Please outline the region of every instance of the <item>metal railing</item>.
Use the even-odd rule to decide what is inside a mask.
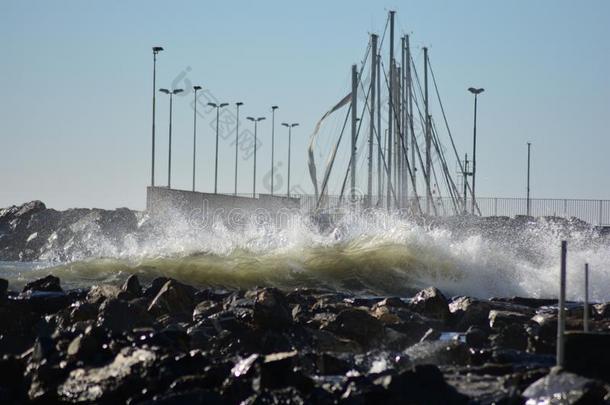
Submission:
[[[574,199],[537,199],[530,199],[530,215],[535,217],[550,216],[579,219],[593,225],[602,226],[610,226],[610,200]],[[481,216],[503,216],[512,217],[520,215],[527,215],[527,198],[522,198],[481,197],[476,199]],[[342,198],[336,195],[324,196],[321,206],[322,210],[331,210],[353,206],[364,208],[368,206],[366,196],[358,195],[353,202],[346,195]],[[434,215],[435,210],[438,216],[450,216],[455,215],[454,203],[449,197],[431,198],[430,205],[430,214]],[[301,211],[310,212],[314,210],[317,202],[314,195],[304,194],[290,196],[300,198]],[[386,197],[372,196],[373,207],[386,208]],[[417,199],[409,198],[403,205],[417,213]],[[419,204],[424,212],[426,211],[426,198],[419,198]],[[471,202],[469,198],[466,205],[470,211]]]

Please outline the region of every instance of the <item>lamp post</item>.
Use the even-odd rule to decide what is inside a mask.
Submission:
[[[527,142],[528,153],[527,168],[527,216],[530,216],[531,209],[530,190],[530,169],[531,147],[531,143]]]
[[[287,190],[287,196],[290,197],[290,184],[291,162],[291,129],[299,125],[298,123],[294,123],[290,124],[286,123],[282,123],[282,125],[288,128],[289,132],[288,153],[288,163]]]
[[[257,140],[257,125],[259,121],[265,120],[265,117],[261,117],[255,118],[250,116],[246,118],[254,123],[254,129],[255,127],[254,136],[255,134],[254,141],[254,150],[253,177],[253,198],[255,198],[256,194],[256,172]]]
[[[169,137],[168,160],[168,184],[167,188],[171,190],[171,161],[172,153],[171,155],[172,137],[172,117],[173,99],[173,95],[183,92],[183,89],[176,89],[170,90],[162,88],[158,90],[161,92],[170,95],[169,114]]]
[[[158,46],[152,47],[153,55],[153,86],[152,109],[152,155],[151,178],[151,186],[154,187],[155,185],[154,176],[155,178],[155,127],[156,105],[156,64],[157,54],[163,50],[163,48]]]
[[[217,194],[217,187],[218,165],[218,154],[219,132],[219,113],[220,109],[228,105],[228,103],[224,103],[218,104],[209,102],[208,105],[212,107],[216,108],[217,112],[216,123],[216,135],[215,158],[215,175],[214,190],[214,194]]]
[[[279,108],[279,107],[275,105],[271,107],[272,111],[272,135],[271,156],[271,195],[273,195],[274,191],[274,133],[275,123],[274,125],[275,119],[275,110]]]
[[[193,86],[194,94],[194,113],[193,136],[193,161],[192,184],[192,191],[195,192],[195,185],[196,163],[196,135],[197,101],[197,91],[202,89],[202,87],[197,85],[198,86]]]
[[[234,195],[237,195],[237,189],[238,167],[238,153],[239,131],[239,114],[240,106],[243,105],[243,102],[236,102],[236,114],[237,112],[236,122],[235,155],[235,170],[234,191]]]
[[[473,215],[475,214],[476,201],[475,194],[476,172],[476,135],[477,113],[477,96],[485,90],[482,88],[475,88],[471,87],[467,90],[473,94],[474,94],[474,116],[473,139],[473,146],[472,169],[472,206],[471,210]]]

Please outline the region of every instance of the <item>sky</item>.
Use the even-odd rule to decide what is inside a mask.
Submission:
[[[231,103],[228,112],[234,115],[236,101],[243,102],[240,125],[251,132],[252,124],[244,116],[267,116],[257,129],[259,138],[257,191],[265,192],[270,167],[271,105],[276,105],[275,153],[279,184],[285,187],[287,132],[280,122],[299,122],[292,135],[292,187],[312,192],[305,159],[309,135],[324,112],[349,92],[351,64],[362,62],[370,33],[382,33],[389,10],[396,10],[396,35],[410,34],[416,64],[421,68],[421,48],[427,46],[451,129],[461,155],[472,150],[472,97],[466,90],[470,85],[487,89],[479,98],[477,157],[477,192],[479,196],[525,197],[527,142],[532,142],[532,197],[541,198],[610,199],[610,131],[607,124],[610,113],[610,1],[520,0],[505,2],[486,0],[403,2],[350,0],[297,2],[293,1],[59,1],[1,0],[0,5],[0,88],[0,207],[38,199],[55,208],[86,207],[143,209],[151,174],[152,46],[164,46],[157,63],[157,88],[202,85],[207,97]],[[193,92],[173,98],[172,188],[190,189],[192,178]],[[201,104],[202,115],[198,119],[197,190],[213,191],[215,139],[213,114]],[[156,120],[156,183],[167,184],[168,124],[168,96],[158,93]],[[219,192],[233,192],[235,152],[232,136],[224,133],[219,142]],[[239,154],[239,193],[252,192],[252,158],[246,149]],[[431,105],[431,114],[441,120],[438,104]],[[331,129],[325,128],[323,135],[334,136]]]

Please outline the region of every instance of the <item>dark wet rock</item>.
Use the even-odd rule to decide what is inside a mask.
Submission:
[[[7,298],[8,286],[9,285],[8,280],[0,278],[0,303],[4,302]]]
[[[452,316],[454,329],[458,331],[466,331],[471,326],[475,326],[483,328],[489,328],[489,313],[491,309],[491,305],[487,302],[467,297],[458,297],[451,302],[449,306]]]
[[[419,365],[396,376],[388,376],[380,377],[381,383],[389,392],[388,402],[393,403],[403,403],[403,402],[415,404],[468,404],[468,397],[456,391],[452,386],[448,385],[442,373],[436,366],[428,364],[429,365]]]
[[[195,290],[191,287],[178,282],[174,280],[168,280],[153,299],[148,308],[148,312],[154,316],[158,317],[164,315],[178,316],[190,319],[195,305],[194,296]]]
[[[2,376],[0,379],[0,403],[24,403],[26,398],[27,387],[24,375],[25,371],[24,362],[19,358],[15,356],[0,356],[0,372]]]
[[[293,321],[292,316],[286,297],[282,292],[275,288],[266,288],[257,292],[254,304],[253,321],[259,326],[265,328],[280,329],[291,325]]]
[[[142,295],[142,288],[138,279],[137,275],[134,274],[129,276],[121,288],[122,292],[126,293],[132,297],[138,297]]]
[[[110,299],[114,299],[118,298],[121,292],[120,288],[114,285],[108,284],[103,284],[99,285],[94,285],[89,291],[87,295],[87,301],[94,304],[98,305],[102,304],[105,300]]]
[[[488,344],[489,340],[489,336],[488,331],[484,329],[476,326],[470,326],[464,335],[465,337],[465,341],[466,345],[472,348],[479,348],[483,347]]]
[[[143,307],[118,299],[108,299],[100,306],[99,310],[98,325],[111,331],[117,333],[132,330],[133,328],[149,326],[152,324],[152,318]]]
[[[470,359],[469,351],[465,344],[454,340],[448,341],[428,341],[417,343],[403,352],[408,356],[411,363],[415,365],[420,364],[451,365],[464,365],[468,363]]]
[[[411,301],[410,307],[415,311],[427,317],[444,321],[448,320],[450,316],[449,306],[447,300],[440,290],[434,287],[429,287],[423,290],[422,290],[415,295]]]
[[[324,352],[316,355],[315,362],[319,374],[324,375],[342,375],[348,372],[352,367],[350,363],[335,356],[328,353]]]
[[[95,365],[99,365],[111,359],[111,353],[107,346],[104,346],[108,340],[108,337],[103,329],[95,326],[90,326],[84,331],[86,332],[80,334],[72,340],[66,350],[67,358],[81,364]]]
[[[57,292],[63,292],[60,283],[60,279],[52,275],[49,275],[43,278],[33,281],[26,284],[23,289],[23,292],[32,291]]]
[[[523,314],[518,312],[507,311],[497,310],[491,310],[489,313],[489,326],[495,329],[499,329],[516,323],[523,324],[530,320],[529,316]]]
[[[363,349],[361,345],[355,341],[350,339],[339,337],[332,333],[325,330],[311,330],[313,345],[314,348],[319,351],[323,351],[345,353],[360,353]]]
[[[506,303],[513,305],[535,309],[540,307],[547,306],[557,305],[557,299],[532,298],[526,297],[519,297],[515,296],[510,298],[492,298],[491,301],[497,303],[499,302]]]
[[[206,318],[218,312],[222,309],[220,305],[216,301],[205,300],[207,301],[202,301],[198,303],[195,307],[193,311],[193,321],[197,322]]]
[[[323,328],[342,337],[353,340],[364,346],[369,346],[373,344],[379,343],[384,333],[384,328],[382,323],[376,318],[372,316],[366,310],[355,308],[351,308],[340,311],[335,318]]]
[[[68,307],[72,302],[71,297],[62,291],[47,291],[29,290],[21,294],[16,298],[20,301],[31,311],[37,314],[51,314]]]
[[[604,380],[605,382],[610,383],[610,334],[603,333],[567,332],[565,335],[565,369],[583,376]]]
[[[79,322],[96,320],[98,315],[98,306],[94,304],[87,302],[78,302],[73,304],[70,313],[70,318],[71,322]]]
[[[501,327],[497,334],[491,336],[491,342],[492,346],[525,351],[528,346],[528,335],[522,324],[518,323],[512,323],[505,326]]]
[[[117,355],[111,363],[105,366],[96,368],[79,368],[71,371],[65,382],[58,387],[58,392],[61,399],[74,402],[122,402],[127,398],[130,392],[135,392],[149,386],[146,376],[157,358],[156,354],[148,350],[137,348],[126,347]]]
[[[158,277],[154,279],[153,279],[150,285],[146,289],[144,293],[146,297],[147,297],[152,300],[159,292],[161,289],[170,279],[166,277]]]
[[[607,389],[598,381],[594,380],[555,368],[548,375],[538,380],[532,384],[523,392],[523,396],[535,404],[548,403],[575,404],[600,404],[604,403],[604,397],[607,393]]]

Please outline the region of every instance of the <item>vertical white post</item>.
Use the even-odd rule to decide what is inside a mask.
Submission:
[[[584,332],[589,332],[589,265],[587,262],[585,266],[584,291],[584,301],[583,322],[583,328]]]
[[[566,270],[567,248],[567,241],[561,241],[561,253],[560,276],[560,286],[558,308],[557,344],[556,363],[557,366],[563,366],[564,360],[564,343],[565,321],[565,306],[566,284]]]
[[[357,124],[357,100],[358,78],[357,64],[352,65],[352,84],[351,107],[351,155],[350,162],[351,188],[350,192],[351,198],[351,203],[355,205],[356,199],[356,146]]]

